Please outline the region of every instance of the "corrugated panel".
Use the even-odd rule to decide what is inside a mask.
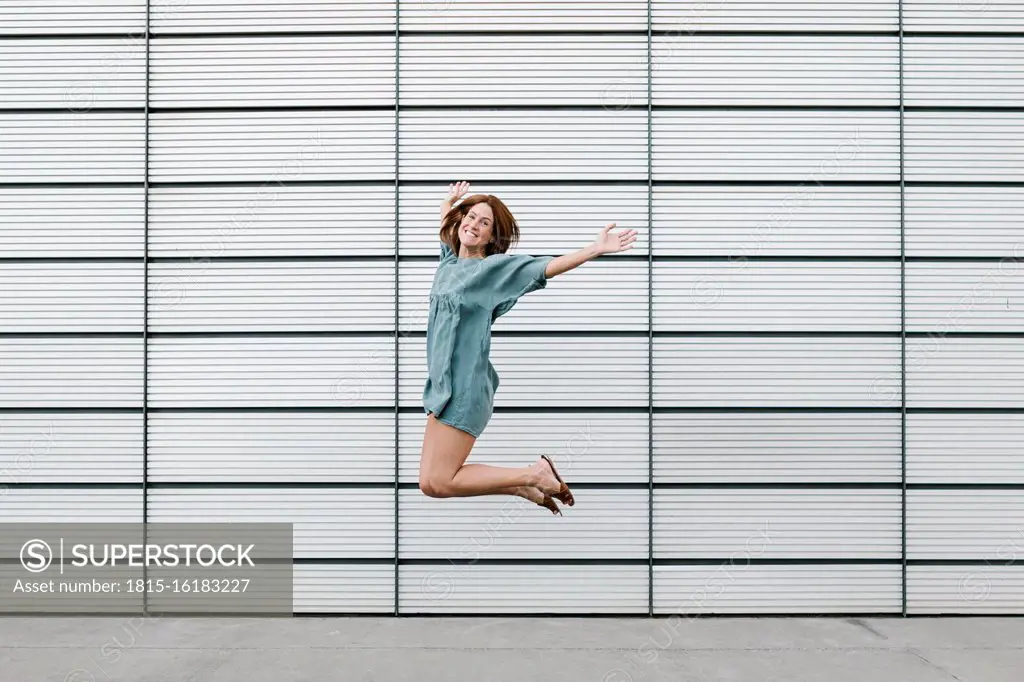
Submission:
[[[912,483],[1024,483],[1024,459],[1021,455],[1021,444],[1024,440],[1024,414],[980,414],[908,413],[907,418],[907,480]]]
[[[851,263],[833,262],[814,263],[751,261],[742,259],[734,262],[710,261],[658,262],[654,264],[653,302],[655,331],[732,331],[751,330],[774,331],[807,331],[900,330],[900,263],[868,262]]]
[[[936,263],[914,262],[907,263],[906,276],[906,314],[908,330],[946,333],[950,331],[1024,331],[1024,306],[1019,305],[1024,299],[1024,267],[1013,261],[1002,261],[998,263]]]
[[[1015,112],[948,112],[908,111],[905,115],[905,176],[908,181],[940,180],[945,182],[1024,181],[1024,114]]]
[[[153,182],[216,180],[263,180],[269,182],[316,180],[386,180],[394,175],[394,113],[385,111],[296,111],[284,113],[269,111],[240,112],[156,113],[150,115],[150,178]]]
[[[100,257],[104,256],[143,257],[143,188],[106,188],[96,187],[87,189],[65,188],[0,188],[0,251],[7,257]]]
[[[906,252],[910,256],[1024,257],[1024,240],[1021,233],[1021,226],[1024,222],[1024,194],[1016,187],[972,187],[968,188],[911,186],[906,188],[905,214],[906,220]]]
[[[205,481],[214,482],[266,482],[270,483],[342,481],[381,482],[394,481],[394,414],[340,412],[332,413],[165,413],[159,412],[149,415],[148,450],[149,481],[157,482]]]
[[[4,130],[4,145],[0,149],[0,182],[119,181],[142,181],[144,173],[143,164],[145,147],[144,114],[138,113],[63,112],[42,114],[0,114],[0,130]]]
[[[692,31],[701,30],[897,30],[898,5],[891,0],[834,0],[824,3],[813,0],[754,0],[722,2],[680,3],[676,0],[653,0],[652,5],[654,30],[676,31],[661,39],[672,43],[691,40]],[[688,35],[682,36],[678,33],[684,31]]]
[[[268,106],[285,102],[290,105],[395,105],[395,40],[393,36],[218,37],[205,38],[155,38],[151,43],[151,103],[155,106]]]
[[[772,406],[891,407],[900,405],[900,344],[898,338],[756,338],[728,337],[654,338],[654,407],[685,406]]]
[[[293,566],[293,610],[297,613],[311,612],[354,613],[392,613],[394,606],[394,566],[385,564],[379,565],[322,565],[298,564]]]
[[[647,609],[648,579],[647,566],[614,566],[588,565],[538,566],[466,565],[447,564],[438,566],[422,565],[401,566],[399,588],[400,611],[406,613],[594,613],[645,614]]]
[[[309,0],[299,3],[282,0],[188,0],[168,3],[152,14],[151,23],[154,32],[187,32],[204,33],[285,30],[338,30],[367,31],[393,30],[395,25],[395,2],[391,0],[347,0],[340,2],[329,0]]]
[[[1024,86],[1024,45],[1019,38],[956,38],[912,37],[904,40],[905,81],[905,104],[913,106],[931,105],[992,106],[1021,105]],[[978,0],[979,4],[988,0]]]
[[[157,187],[150,190],[149,254],[160,257],[212,258],[222,256],[390,255],[394,253],[394,211],[382,211],[380,206],[394,201],[394,185],[305,187],[275,184],[272,189],[265,187]]]
[[[555,341],[541,338],[499,336],[492,338],[490,358],[501,380],[494,397],[495,406],[528,406],[542,409],[549,406],[637,406],[646,407],[648,403],[648,351],[646,338],[600,337],[574,338]],[[400,400],[402,404],[420,405],[427,374],[425,339],[400,339]]]
[[[85,416],[63,413],[4,414],[0,421],[0,491],[8,483],[73,482],[77,483],[142,481],[142,414],[92,414]]]
[[[1024,8],[1018,0],[905,0],[903,7],[904,31],[1018,31],[1024,29]]]
[[[794,185],[790,187],[653,187],[653,237],[658,255],[728,255],[737,259],[762,255],[837,256],[887,255],[898,256],[900,251],[899,188],[862,188]]]
[[[447,498],[442,500],[428,497],[418,490],[403,489],[399,494],[400,511],[399,550],[401,557],[451,560],[505,558],[646,558],[648,554],[648,531],[647,490],[573,490],[577,506],[563,510],[564,515],[553,523],[551,512],[528,500],[513,496]]]
[[[714,483],[767,482],[899,482],[901,475],[901,422],[899,414],[821,413],[796,414],[776,413],[709,413],[705,414],[666,413],[654,415],[654,474],[656,482]]]
[[[744,565],[748,558],[899,558],[901,551],[901,494],[899,490],[791,490],[765,491],[723,488],[712,490],[654,490],[654,551],[657,558],[735,558]]]
[[[943,336],[907,339],[907,404],[911,407],[1024,407],[1024,338],[958,338]]]
[[[542,2],[535,0],[443,0],[424,2],[420,0],[398,0],[402,29],[431,29],[452,32],[474,31],[485,25],[487,29],[552,30],[598,29],[645,30],[647,23],[647,6],[634,0],[599,0],[585,4],[572,0],[550,0]]]
[[[0,327],[6,332],[73,332],[142,331],[143,313],[143,263],[80,263],[6,263],[0,264]]]
[[[90,489],[85,487],[72,489],[20,488],[10,487],[0,497],[0,517],[7,523],[140,523],[142,519],[142,489]]]
[[[907,567],[907,609],[910,614],[1018,614],[1024,611],[1024,566],[915,566]]]
[[[142,342],[140,338],[0,338],[0,407],[140,407],[142,403],[143,368],[142,363]]]
[[[15,107],[65,107],[78,111],[86,111],[96,106],[142,106],[145,102],[145,41],[128,41],[113,39],[77,39],[73,41],[56,40],[6,40],[0,43],[0,78],[6,85],[0,92],[0,106]]]
[[[531,465],[543,452],[553,457],[561,475],[569,482],[646,482],[648,478],[648,434],[646,413],[622,413],[611,411],[605,414],[591,412],[523,413],[495,413],[486,429],[474,446],[469,461],[499,466],[521,467]],[[427,415],[402,413],[400,417],[400,481],[417,482]]]
[[[861,612],[868,613],[899,612],[902,606],[901,567],[897,565],[843,565],[785,566],[747,565],[752,552],[743,552],[719,566],[655,566],[654,571],[654,609],[656,614],[849,613]]]
[[[515,251],[524,253],[556,255],[575,251],[594,241],[602,227],[614,221],[617,225],[615,230],[636,229],[640,232],[629,253],[633,255],[645,255],[650,241],[647,228],[647,187],[639,185],[565,186],[553,193],[548,185],[514,185],[486,182],[472,182],[470,194],[483,193],[498,196],[514,214],[521,232]],[[428,255],[436,261],[438,256],[439,206],[447,190],[440,186],[402,186],[399,199],[402,250],[404,254]]]
[[[675,50],[652,49],[652,87],[655,105],[701,104],[894,105],[898,103],[899,91],[898,37],[831,36],[827,38],[807,36],[765,37],[691,36]]]
[[[654,180],[789,180],[806,182],[848,180],[898,180],[899,160],[899,112],[879,111],[836,112],[832,111],[657,111],[652,112],[653,166]]]
[[[394,329],[395,291],[394,263],[385,261],[365,262],[307,262],[299,263],[210,261],[205,263],[158,263],[151,266],[148,280],[150,330],[155,331],[361,331]]]
[[[913,559],[960,559],[983,560],[1002,563],[1020,561],[1024,545],[1024,529],[1021,524],[1024,513],[1024,491],[995,489],[985,490],[915,490],[907,491],[907,557]]]
[[[411,111],[400,117],[400,175],[403,180],[429,180],[435,182],[438,177],[447,178],[481,177],[505,180],[561,180],[567,177],[578,179],[646,180],[647,176],[647,111],[603,109],[599,111],[552,110],[548,111]],[[486,153],[453,153],[453,150],[486,150]]]
[[[648,263],[625,260],[609,255],[590,262],[570,275],[550,278],[544,292],[522,297],[511,311],[494,323],[494,330],[528,329],[561,330],[623,330],[646,331],[648,326]],[[400,324],[401,329],[426,329],[429,316],[429,296],[437,262],[417,263],[403,263],[400,272],[401,287]],[[614,296],[595,296],[595,291],[614,291]],[[525,250],[517,248],[508,252],[527,254]]]
[[[291,488],[283,486],[272,490],[260,488],[200,489],[154,489],[149,492],[149,521],[155,523],[293,523],[293,558],[320,558],[393,557],[394,539],[394,492],[392,488],[331,490],[325,489]]]
[[[64,0],[59,2],[36,0],[6,0],[0,6],[0,35],[17,35],[47,33],[82,33],[144,31],[146,15],[147,0]]]
[[[360,338],[309,337],[297,335],[247,338],[173,338],[151,339],[149,349],[149,405],[153,407],[324,406],[341,407],[393,405],[394,367],[393,339],[388,336]]]
[[[645,35],[539,36],[466,37],[453,42],[451,34],[438,36],[406,36],[401,43],[400,91],[403,104],[452,104],[475,105],[484,101],[489,104],[581,104],[600,105],[607,109],[620,110],[629,107],[645,107],[647,103],[647,39]],[[459,64],[459,69],[451,70],[451,64]]]

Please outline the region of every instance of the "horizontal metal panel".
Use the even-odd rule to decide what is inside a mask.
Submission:
[[[140,523],[142,519],[142,489],[36,488],[20,488],[10,487],[0,497],[0,517],[6,523]]]
[[[939,263],[911,262],[906,264],[906,322],[908,330],[946,333],[950,331],[1024,331],[1024,308],[1015,303],[1024,300],[1024,269],[1019,262],[1003,261],[997,263]]]
[[[665,186],[653,188],[651,241],[658,255],[728,255],[736,259],[766,255],[807,256],[898,256],[900,252],[900,196],[898,188],[862,188],[794,185],[789,187],[699,187]]]
[[[393,262],[312,262],[290,263],[260,262],[215,262],[197,263],[159,263],[151,265],[148,281],[150,331],[346,331],[393,330],[395,306],[395,270]]]
[[[704,414],[663,413],[654,415],[654,477],[656,482],[715,483],[899,482],[901,478],[901,419],[899,414],[821,413],[796,414],[778,413],[708,413]]]
[[[1024,491],[999,489],[979,490],[915,490],[907,491],[907,556],[911,559],[960,559],[983,560],[1001,563],[1020,562],[1024,555],[1024,528],[1021,523],[1024,513]]]
[[[897,105],[899,96],[899,43],[897,37],[811,36],[761,37],[757,36],[688,36],[682,49],[659,50],[652,45],[652,89],[655,105],[702,104]]]
[[[1024,6],[1015,0],[905,0],[903,7],[904,30],[913,31],[1018,31],[1024,29]]]
[[[511,311],[494,323],[494,329],[593,330],[623,330],[646,331],[648,327],[648,266],[646,262],[617,259],[612,256],[589,262],[574,272],[549,279],[543,294],[522,297]],[[429,318],[429,295],[437,266],[436,262],[418,263],[403,263],[401,267],[400,328],[420,330],[426,329]],[[518,248],[509,252],[531,255]]]
[[[1021,455],[1021,444],[1024,440],[1024,414],[986,414],[910,413],[907,417],[907,481],[913,483],[1024,483],[1024,459]]]
[[[896,30],[898,23],[898,4],[890,0],[836,0],[826,3],[809,0],[748,0],[736,2],[695,3],[690,6],[674,0],[652,0],[654,30],[677,31],[661,39],[671,44],[682,40],[689,42],[694,31],[705,30]],[[681,36],[683,30],[687,35]]]
[[[152,339],[149,346],[149,387],[148,404],[153,407],[324,406],[341,407],[388,406],[394,403],[394,341],[391,337],[339,338],[294,335],[244,338],[193,337]]]
[[[899,180],[899,112],[881,111],[673,111],[660,110],[652,112],[653,180],[789,180],[806,182],[868,180]]]
[[[159,187],[150,189],[149,208],[149,251],[151,256],[202,259],[226,256],[335,256],[391,255],[395,249],[395,221],[393,211],[381,210],[381,206],[394,201],[395,185],[365,186],[293,186],[276,184],[272,187]]]
[[[9,258],[36,257],[142,257],[144,236],[144,188],[112,188],[106,187],[74,188],[66,187],[38,188],[0,188],[0,253]]]
[[[275,412],[245,413],[157,413],[149,414],[148,433],[148,477],[151,482],[330,482],[386,482],[394,479],[394,414],[337,412],[333,413]]]
[[[142,478],[143,427],[141,414],[99,414],[79,415],[64,413],[4,414],[0,423],[0,491],[7,492],[5,485],[9,483],[31,483],[70,482],[84,484],[95,482],[140,482]]]
[[[293,608],[295,613],[394,613],[394,565],[327,565],[295,564],[293,568]]]
[[[0,338],[0,407],[141,407],[143,392],[143,344],[140,338]]]
[[[543,452],[553,457],[560,473],[569,483],[646,482],[648,478],[648,415],[644,413],[609,413],[584,412],[530,413],[494,413],[486,430],[475,445],[468,461],[498,466],[522,467],[534,463]],[[400,417],[399,449],[400,457],[400,481],[417,482],[427,415],[402,413]]]
[[[752,330],[775,331],[830,331],[883,330],[896,331],[900,330],[900,264],[880,262],[840,263],[769,262],[741,259],[726,261],[656,262],[653,275],[654,331],[739,331]]]
[[[63,112],[40,114],[22,114],[0,113],[0,130],[4,130],[4,145],[0,149],[0,182],[117,181],[142,181],[144,176],[145,130],[144,115],[140,113]]]
[[[1024,220],[1024,194],[1016,187],[972,187],[968,188],[911,186],[906,188],[906,252],[908,256],[927,257],[933,256],[1008,257],[1024,258],[1024,236],[1020,230]]]
[[[0,92],[0,107],[60,107],[83,113],[97,106],[143,106],[145,102],[145,42],[105,38],[93,39],[7,40],[0,42],[0,78],[6,85]]]
[[[900,342],[898,338],[857,338],[717,337],[655,338],[653,350],[654,407],[687,406],[776,406],[891,407],[900,405]]]
[[[147,13],[147,0],[69,0],[41,2],[37,0],[6,0],[0,7],[0,35],[15,35],[57,33],[78,33],[85,34],[103,32],[127,31],[144,32]]]
[[[6,332],[78,332],[143,331],[143,263],[80,263],[0,263],[0,327]]]
[[[575,490],[576,507],[563,509],[564,517],[553,520],[551,512],[526,499],[511,495],[438,499],[429,497],[418,490],[403,489],[399,493],[400,513],[399,550],[401,558],[426,558],[456,561],[498,558],[646,558],[648,554],[648,490]]]
[[[942,335],[907,339],[906,358],[906,377],[907,405],[911,407],[1024,407],[1024,338],[959,338]]]
[[[273,183],[288,181],[387,179],[394,176],[394,113],[385,111],[296,111],[283,113],[270,111],[248,111],[244,112],[156,113],[150,115],[150,180],[155,181],[242,181],[261,180]]]
[[[454,42],[450,34],[433,36],[408,36],[401,39],[400,93],[403,104],[479,105],[484,104],[580,104],[601,105],[609,110],[647,105],[647,38],[643,35],[518,36],[486,37],[467,36]],[[451,64],[459,64],[459,69],[450,69]],[[403,29],[407,22],[402,16]],[[539,6],[534,4],[531,13]]]
[[[897,565],[846,565],[786,566],[748,565],[753,552],[743,552],[719,566],[654,566],[654,610],[657,614],[833,613],[869,613],[900,612],[902,606],[901,567]]]
[[[656,558],[734,558],[744,565],[748,558],[899,558],[901,551],[901,494],[899,490],[839,490],[819,491],[799,489],[772,491],[759,491],[743,489],[689,490],[654,491],[654,550]]]
[[[184,32],[205,33],[286,30],[336,30],[369,31],[393,30],[395,26],[395,3],[389,0],[347,0],[343,2],[326,2],[319,0],[297,3],[280,0],[187,0],[187,2],[170,2],[151,16],[151,28],[157,32]]]
[[[551,339],[499,336],[492,338],[490,359],[499,375],[500,383],[494,397],[495,407],[512,406],[546,407],[585,406],[648,406],[648,342],[646,338],[594,337],[565,339],[553,343]],[[427,374],[425,338],[400,339],[399,381],[401,405],[420,405]]]
[[[1024,84],[1024,45],[1019,38],[959,38],[911,37],[904,41],[904,71],[905,104],[912,106],[932,106],[955,105],[978,107],[982,106],[1019,105]],[[986,4],[987,0],[978,0],[978,5]]]
[[[1019,614],[1024,612],[1024,566],[1018,565],[1011,566],[907,566],[907,610],[909,614]]]
[[[323,558],[394,557],[394,491],[390,488],[329,490],[280,487],[274,490],[237,488],[223,489],[155,489],[148,492],[149,521],[155,523],[293,523],[293,558]]]
[[[155,106],[267,106],[286,102],[290,105],[395,105],[395,36],[223,37],[225,36],[192,38],[154,38],[151,42],[150,102]]]
[[[503,180],[561,180],[567,177],[578,179],[646,180],[647,176],[647,117],[645,111],[603,109],[590,111],[555,110],[535,111],[466,110],[462,111],[412,111],[402,114],[399,137],[400,177],[404,180],[435,180],[439,177],[481,177]],[[483,153],[472,153],[476,150],[487,150]]]
[[[400,567],[399,594],[400,610],[404,613],[480,614],[485,613],[596,613],[645,614],[647,609],[648,575],[646,566],[565,565],[561,566],[469,565],[444,564],[436,566],[426,565],[409,565]]]
[[[515,248],[516,252],[554,255],[576,251],[593,242],[602,228],[609,223],[616,222],[616,232],[626,229],[636,229],[640,232],[629,253],[635,255],[647,254],[650,237],[647,233],[648,187],[639,185],[579,186],[565,186],[552,193],[550,185],[532,184],[514,185],[486,182],[473,182],[470,194],[485,193],[499,197],[515,215],[520,231],[520,239]],[[399,216],[403,254],[428,255],[437,260],[440,222],[438,208],[447,191],[443,183],[435,186],[402,186],[399,195]],[[610,254],[602,260],[614,258],[616,254]]]
[[[983,112],[954,112],[908,111],[905,115],[905,176],[908,181],[976,182],[983,181],[1024,181],[1024,113],[991,111]]]
[[[556,30],[599,29],[644,30],[647,25],[647,6],[635,0],[600,0],[586,5],[574,2],[538,2],[534,0],[449,0],[425,2],[421,0],[399,0],[398,5],[402,29],[441,30],[454,33],[476,31],[484,24],[489,30]]]

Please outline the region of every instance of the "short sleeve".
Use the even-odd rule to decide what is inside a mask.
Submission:
[[[492,288],[494,305],[492,321],[508,312],[523,295],[546,287],[547,279],[545,272],[547,266],[555,256],[534,256],[523,254],[507,255],[503,254],[496,259],[490,284]]]
[[[439,261],[443,261],[449,258],[454,258],[454,252],[447,243],[443,241],[439,241],[440,245],[440,252]]]

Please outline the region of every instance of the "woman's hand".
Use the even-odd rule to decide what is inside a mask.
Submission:
[[[620,252],[631,249],[636,239],[637,234],[637,230],[625,230],[613,233],[610,231],[617,223],[610,223],[602,228],[597,237],[591,246],[592,251],[597,257],[604,254]]]
[[[469,189],[470,183],[465,181],[449,184],[449,191],[445,201],[449,204],[452,205],[464,196]]]

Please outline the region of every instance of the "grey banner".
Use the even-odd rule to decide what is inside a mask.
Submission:
[[[293,611],[293,525],[288,523],[0,523],[0,614],[137,614],[291,616]]]

